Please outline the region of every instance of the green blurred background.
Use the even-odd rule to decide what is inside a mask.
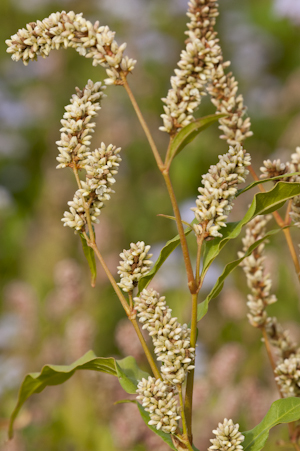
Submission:
[[[117,43],[128,42],[127,54],[139,61],[129,81],[162,153],[167,146],[167,136],[158,130],[162,108],[160,98],[166,95],[170,78],[183,46],[187,0],[0,0],[0,11],[0,323],[0,449],[7,451],[78,451],[167,450],[166,445],[150,433],[139,418],[136,407],[130,404],[114,406],[113,402],[127,397],[113,377],[99,374],[78,374],[62,387],[50,388],[27,403],[19,417],[15,439],[5,444],[7,421],[16,401],[18,386],[27,371],[38,371],[44,363],[70,363],[92,348],[100,356],[135,356],[141,366],[147,369],[140,347],[100,266],[96,288],[90,288],[88,269],[77,236],[60,222],[67,203],[73,196],[75,185],[71,172],[55,170],[60,123],[64,109],[76,86],[82,88],[88,79],[103,80],[106,72],[71,50],[50,53],[50,58],[31,63],[28,67],[12,62],[4,41],[27,23],[61,10],[82,12],[87,19],[109,25],[116,32]],[[217,23],[225,58],[230,59],[252,121],[254,136],[245,143],[257,171],[266,157],[288,159],[300,140],[300,0],[220,0],[220,16]],[[222,295],[212,303],[209,313],[200,324],[195,399],[195,445],[205,450],[217,422],[230,417],[240,422],[242,430],[249,429],[260,421],[277,395],[259,333],[247,323],[245,279],[240,268],[227,281]],[[151,245],[155,259],[164,243],[177,233],[173,222],[157,216],[158,213],[173,214],[163,181],[125,92],[121,87],[109,87],[99,115],[92,145],[97,146],[101,141],[123,147],[122,163],[114,195],[103,212],[96,230],[99,246],[115,276],[120,252],[133,241],[143,240]],[[203,132],[175,161],[171,173],[184,219],[189,220],[202,175],[226,148],[226,143],[219,139],[216,125]],[[296,277],[282,235],[268,246],[267,268],[273,274],[274,286],[279,302],[269,310],[289,328],[295,340],[300,340],[298,290]],[[165,294],[175,314],[182,321],[189,321],[189,301],[181,255],[178,249],[168,260],[152,286]],[[226,250],[207,276],[203,296],[212,285],[225,263],[234,258],[241,245],[239,240]],[[246,197],[238,199],[230,220],[241,218],[254,192],[248,192]],[[206,97],[196,115],[200,117],[215,111]],[[288,435],[284,427],[271,436],[267,449],[273,449],[275,441]],[[194,241],[190,236],[191,251],[195,255]]]

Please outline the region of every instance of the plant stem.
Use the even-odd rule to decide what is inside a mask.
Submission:
[[[161,171],[164,167],[164,165],[152,136],[147,124],[143,116],[134,96],[129,86],[125,75],[121,71],[121,76],[123,81],[123,85],[129,97],[137,115],[141,125],[144,131],[149,143],[153,153],[158,166]]]
[[[126,314],[131,322],[137,334],[142,346],[150,366],[154,375],[156,379],[160,379],[161,377],[160,373],[152,356],[150,352],[143,336],[140,330],[137,322],[135,316],[135,312],[131,309],[126,300],[122,292],[118,286],[115,280],[107,266],[96,244],[88,241],[89,246],[93,249],[104,270],[114,289],[124,309]]]
[[[133,310],[133,295],[132,291],[128,293],[129,299],[129,305],[131,310]]]
[[[202,246],[204,239],[204,233],[201,234],[201,235],[197,237],[197,254],[196,265],[196,269],[195,278],[197,287],[199,286],[200,280],[200,273],[201,255]]]
[[[178,205],[173,188],[170,178],[169,173],[164,171],[163,174],[173,209],[176,220],[177,227],[180,239],[186,270],[188,281],[188,285],[191,293],[196,293],[197,288],[194,277],[188,248],[183,226],[181,219],[180,211]]]
[[[183,434],[186,438],[188,437],[186,420],[185,417],[184,407],[182,389],[182,384],[177,384],[177,388],[179,395],[180,404],[182,423],[183,430]]]
[[[289,228],[282,229],[285,236],[293,261],[296,271],[298,279],[300,280],[300,267],[299,262],[295,248],[293,244]]]
[[[297,254],[293,243],[291,237],[290,231],[288,228],[284,228],[288,225],[287,218],[290,208],[290,201],[289,203],[286,215],[285,221],[283,220],[277,211],[273,212],[273,216],[277,223],[279,227],[283,228],[283,231],[295,268],[297,276],[300,282],[300,266]],[[249,170],[251,174],[256,181],[260,180],[251,165],[249,169]],[[258,186],[261,192],[266,192],[262,184],[259,184]]]
[[[194,376],[194,370],[190,370],[187,376],[186,392],[185,399],[185,415],[187,426],[189,440],[192,444],[192,404],[193,398]],[[197,319],[198,293],[194,293],[196,294],[192,294],[192,304],[191,327],[191,335],[190,339],[191,347],[196,348],[197,332]]]

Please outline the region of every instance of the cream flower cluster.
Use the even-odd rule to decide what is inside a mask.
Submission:
[[[146,411],[150,413],[150,420],[148,424],[154,426],[158,430],[168,433],[175,433],[178,427],[178,420],[181,418],[178,403],[174,393],[175,391],[175,387],[165,383],[164,381],[149,376],[147,380],[143,378],[138,384],[137,392],[138,394],[137,399],[141,400],[142,404]]]
[[[164,125],[159,129],[173,135],[179,129],[189,124],[194,120],[193,113],[198,107],[201,101],[201,96],[205,95],[205,87],[215,65],[218,65],[221,60],[221,53],[216,34],[213,30],[218,12],[216,6],[216,0],[190,0],[187,14],[190,20],[188,24],[189,29],[186,33],[188,36],[186,47],[182,52],[178,67],[175,71],[175,75],[171,77],[171,88],[168,92],[167,97],[162,99],[165,113],[161,115]]]
[[[134,298],[135,309],[138,313],[139,321],[144,324],[142,328],[148,330],[149,334],[152,338],[155,349],[153,350],[157,356],[157,360],[162,362],[161,373],[164,380],[174,385],[183,383],[187,372],[194,368],[195,349],[191,347],[190,340],[190,330],[186,324],[180,325],[176,318],[172,316],[172,311],[167,305],[164,297],[160,297],[158,293],[152,289],[144,289],[139,296]]]
[[[199,224],[194,225],[195,235],[200,235],[204,232],[206,237],[210,236],[213,237],[222,236],[219,231],[221,227],[226,227],[225,222],[233,206],[233,201],[237,193],[237,185],[244,182],[248,173],[247,166],[250,165],[250,156],[239,144],[234,147],[230,147],[229,152],[219,157],[219,162],[215,165],[211,166],[208,173],[202,176],[202,181],[203,187],[197,188],[200,193],[196,201],[196,206],[192,209]]]
[[[130,244],[130,250],[124,250],[120,255],[123,261],[120,261],[120,266],[118,266],[118,274],[120,274],[121,278],[120,282],[118,284],[124,292],[131,292],[137,285],[140,278],[147,273],[148,273],[153,262],[149,260],[152,256],[152,254],[149,254],[150,246],[145,244],[143,241],[138,241],[140,242]]]
[[[292,354],[289,358],[285,360],[277,366],[275,370],[276,378],[275,378],[281,389],[281,391],[284,397],[300,397],[300,354]]]
[[[241,444],[245,438],[239,431],[239,424],[234,424],[232,419],[227,419],[225,418],[223,423],[219,423],[217,430],[213,430],[214,435],[215,433],[216,438],[209,440],[212,444],[208,449],[212,451],[238,451],[243,450],[243,446]]]
[[[107,148],[103,142],[100,148],[88,153],[84,162],[83,166],[87,172],[86,177],[86,182],[80,180],[81,188],[77,190],[72,201],[67,203],[70,207],[70,211],[65,212],[62,220],[65,226],[73,228],[77,231],[82,231],[87,223],[86,210],[88,209],[92,222],[96,223],[100,221],[97,218],[100,214],[106,200],[110,200],[110,195],[114,192],[111,187],[115,182],[114,176],[118,171],[118,167],[121,160],[119,153],[121,149],[110,144]]]
[[[47,57],[52,49],[69,48],[74,48],[79,54],[88,58],[92,58],[94,66],[100,65],[105,68],[109,78],[106,81],[107,84],[112,84],[119,80],[121,71],[127,73],[132,71],[136,62],[132,59],[122,55],[126,47],[126,42],[119,47],[114,38],[116,33],[111,31],[108,26],[100,26],[98,21],[94,24],[82,17],[82,13],[76,15],[73,11],[67,12],[63,11],[54,13],[41,21],[33,22],[26,25],[26,28],[21,29],[6,42],[8,46],[7,52],[12,54],[12,60],[17,61],[22,60],[26,66],[30,60],[35,60],[38,56]]]
[[[272,161],[268,159],[263,162],[264,167],[263,165],[260,169],[261,173],[260,177],[261,179],[268,178],[276,177],[282,175],[283,175],[289,171],[289,165],[284,163],[279,159],[275,160]]]
[[[221,138],[227,140],[228,145],[235,145],[242,142],[248,137],[252,136],[250,118],[243,118],[246,112],[242,95],[237,95],[238,84],[231,72],[226,75],[225,71],[231,62],[224,62],[221,48],[218,42],[217,33],[214,29],[218,12],[216,0],[190,0],[187,15],[191,21],[187,24],[188,29],[187,34],[186,48],[181,54],[181,58],[175,71],[175,76],[171,76],[171,87],[166,98],[162,99],[164,103],[164,113],[162,117],[164,124],[160,129],[172,135],[176,134],[177,130],[194,121],[193,114],[201,102],[201,97],[206,94],[205,88],[210,95],[212,102],[216,107],[217,112],[226,114],[226,117],[220,119],[220,128],[223,132]]]
[[[291,354],[295,354],[297,349],[296,345],[291,339],[287,330],[284,330],[275,317],[268,317],[265,324],[266,331],[271,344],[273,346],[277,349],[277,353],[281,361],[291,356]]]
[[[235,145],[242,142],[253,134],[250,130],[251,126],[250,118],[248,117],[244,118],[246,111],[244,104],[243,96],[241,94],[237,95],[238,87],[238,83],[232,73],[225,74],[225,69],[231,63],[227,62],[221,62],[213,72],[212,77],[212,81],[208,86],[207,90],[211,97],[211,100],[217,109],[217,113],[221,113],[226,114],[226,117],[220,119],[219,122],[221,124],[219,128],[224,132],[219,138],[226,140],[229,145]]]
[[[103,92],[105,88],[100,81],[94,84],[90,79],[83,90],[77,89],[77,93],[73,95],[70,101],[71,103],[65,107],[65,112],[61,121],[62,126],[61,130],[61,139],[55,143],[58,145],[59,155],[56,159],[59,163],[58,168],[64,168],[75,164],[77,168],[83,168],[82,164],[86,159],[90,152],[91,136],[90,134],[94,132],[95,123],[89,121],[97,115],[97,112],[100,108],[100,101],[105,96]]]
[[[248,297],[247,305],[249,308],[250,312],[247,316],[251,325],[255,327],[260,327],[265,325],[267,318],[266,306],[272,304],[277,301],[276,296],[270,293],[270,291],[272,284],[269,274],[264,275],[264,252],[265,244],[263,241],[257,248],[253,250],[252,254],[244,259],[241,264],[246,275],[248,287],[250,288],[251,293]],[[272,218],[271,214],[267,216],[258,216],[248,223],[246,229],[246,235],[243,239],[243,252],[238,253],[240,259],[253,243],[264,237],[266,230],[266,223]]]

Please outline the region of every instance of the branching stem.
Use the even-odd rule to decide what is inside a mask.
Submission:
[[[188,279],[188,285],[191,293],[196,292],[197,289],[195,281],[185,234],[182,223],[179,208],[170,178],[168,167],[163,162],[159,153],[148,126],[145,120],[134,96],[128,84],[125,74],[121,73],[121,76],[123,81],[123,85],[129,97],[150,145],[158,167],[164,178],[173,208],[179,235]],[[170,150],[170,142],[168,148]]]

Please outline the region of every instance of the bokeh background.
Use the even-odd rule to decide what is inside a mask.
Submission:
[[[139,61],[129,81],[162,153],[167,145],[167,136],[158,130],[162,108],[160,98],[166,94],[170,78],[183,46],[187,0],[0,0],[0,344],[0,449],[7,451],[126,451],[167,450],[166,445],[148,431],[133,404],[113,405],[116,401],[127,397],[113,377],[96,373],[78,373],[63,386],[50,388],[32,398],[23,409],[18,420],[15,440],[5,444],[7,420],[16,402],[18,387],[26,372],[37,371],[46,363],[69,364],[91,348],[100,356],[135,356],[141,367],[148,369],[140,347],[103,272],[99,266],[96,289],[90,286],[88,269],[77,236],[60,222],[67,203],[73,196],[75,185],[71,172],[55,170],[60,120],[76,85],[82,88],[90,77],[93,81],[105,79],[105,72],[71,50],[52,52],[49,58],[25,66],[10,60],[4,41],[27,23],[64,9],[83,13],[89,20],[107,24],[117,32],[116,41],[128,43],[127,54]],[[286,162],[300,141],[300,0],[220,0],[220,15],[217,25],[226,59],[230,59],[252,121],[254,135],[246,144],[258,171],[264,158],[281,158]],[[202,450],[207,448],[217,422],[230,417],[241,424],[241,430],[250,429],[260,421],[277,395],[259,331],[252,329],[247,321],[245,278],[239,267],[227,281],[222,295],[212,302],[208,315],[200,322],[195,397],[195,444]],[[115,276],[119,253],[133,241],[143,240],[151,245],[155,259],[164,243],[177,233],[173,222],[157,216],[158,212],[172,215],[169,199],[147,143],[124,91],[119,87],[109,87],[99,115],[93,141],[94,147],[102,141],[121,146],[123,159],[114,195],[101,215],[101,222],[96,228],[98,244]],[[184,219],[189,221],[202,174],[226,151],[226,144],[218,139],[217,125],[204,132],[175,160],[171,174]],[[280,301],[270,309],[270,314],[277,315],[295,339],[300,341],[298,284],[282,235],[268,245],[267,267],[273,276],[273,288]],[[183,321],[189,321],[189,300],[180,250],[173,252],[154,282],[154,287],[166,296],[175,314]],[[211,288],[223,265],[235,257],[242,244],[238,240],[222,253],[208,275],[202,297]],[[241,219],[253,192],[248,192],[246,197],[238,199],[231,220]],[[287,438],[286,428],[282,427],[273,432],[266,449],[273,449],[275,440]],[[207,97],[198,112],[198,117],[215,112]],[[195,256],[194,242],[190,239],[191,250]],[[300,238],[293,231],[296,244]]]

